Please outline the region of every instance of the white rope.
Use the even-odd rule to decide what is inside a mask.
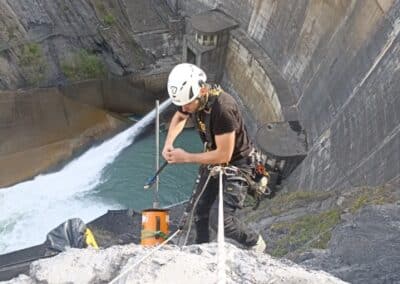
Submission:
[[[218,275],[218,284],[226,284],[226,255],[225,251],[224,228],[223,199],[223,174],[232,175],[232,173],[228,171],[232,168],[217,166],[212,168],[200,195],[202,194],[211,176],[215,176],[219,172],[219,195],[218,218],[218,263],[217,267]],[[110,280],[109,284],[114,284],[134,268],[171,240],[182,230],[178,229],[169,238],[159,245],[155,247],[149,252],[141,258],[119,275],[111,281]],[[198,200],[196,200],[193,206],[197,205]],[[187,234],[185,242],[186,243],[188,236]],[[192,212],[193,215],[193,209]]]
[[[225,268],[226,260],[225,250],[224,231],[224,225],[223,202],[223,168],[219,166],[219,195],[218,218],[218,264],[217,268],[218,274],[218,284],[225,284],[226,282],[226,266]]]
[[[192,225],[193,215],[199,201],[206,188],[211,177],[211,172],[210,172],[204,185],[201,191],[195,201],[191,210],[191,214],[190,212],[188,227],[185,239],[184,240],[183,246],[185,246],[187,243],[191,229]]]
[[[142,262],[148,257],[158,250],[163,246],[177,235],[180,231],[179,229],[167,239],[159,245],[155,247],[149,252],[137,261],[132,265],[126,269],[126,270],[111,281],[110,280],[109,284],[113,284],[117,282],[119,280],[126,274]]]

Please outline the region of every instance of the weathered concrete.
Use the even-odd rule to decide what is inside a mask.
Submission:
[[[154,108],[156,98],[163,101],[166,97],[164,91],[170,67],[166,69],[154,70],[150,72],[118,78],[85,81],[58,88],[36,89],[18,92],[0,92],[0,157],[0,165],[3,169],[0,174],[0,188],[32,177],[70,158],[73,153],[89,145],[95,141],[118,131],[131,124],[108,112],[144,115]]]
[[[400,161],[396,157],[400,156],[400,115],[399,76],[400,40],[398,35],[400,30],[400,0],[376,1],[298,1],[241,1],[237,0],[223,1],[180,1],[178,6],[186,15],[217,7],[239,22],[240,27],[236,34],[232,34],[224,82],[224,86],[237,92],[259,122],[270,119],[300,119],[307,131],[311,148],[308,157],[293,176],[288,185],[293,188],[324,189],[364,184],[375,185],[399,179]],[[252,99],[245,93],[249,85],[260,85],[258,92],[248,92],[258,94]],[[251,73],[255,61],[264,71]],[[268,77],[263,82],[255,77],[260,75]],[[235,70],[231,66],[240,67]]]
[[[256,127],[268,120],[288,120],[299,119],[308,132],[310,150],[307,157],[286,183],[286,190],[319,191],[326,190],[333,197],[319,202],[306,201],[292,211],[290,200],[268,213],[276,200],[272,200],[265,210],[260,210],[258,219],[253,223],[256,229],[264,228],[265,235],[273,241],[267,246],[274,249],[274,240],[278,243],[290,233],[282,229],[277,236],[271,233],[274,223],[283,222],[304,216],[308,211],[310,218],[322,210],[338,210],[338,204],[351,200],[350,209],[343,209],[346,213],[363,204],[380,204],[388,202],[381,196],[374,201],[370,201],[372,190],[366,189],[364,195],[349,199],[353,186],[391,184],[395,192],[399,193],[400,169],[400,84],[398,79],[400,74],[400,0],[378,1],[240,1],[236,0],[222,1],[203,0],[199,1],[177,1],[185,16],[217,7],[241,23],[239,29],[232,31],[225,72],[222,84],[225,89],[239,96],[243,104],[248,106],[248,115],[256,120]],[[317,268],[321,268],[353,283],[395,282],[399,280],[397,219],[399,204],[396,198],[389,199],[396,204],[382,206],[376,205],[351,216],[342,215],[340,225],[335,229],[327,250],[313,250],[296,259]],[[297,251],[290,242],[288,251]],[[338,203],[333,202],[338,194]]]
[[[58,90],[54,89],[37,89],[21,92],[6,92],[0,93],[0,163],[2,170],[0,174],[0,187],[4,187],[34,176],[70,158],[73,153],[89,145],[99,138],[109,135],[129,125],[121,120],[112,116],[103,110],[71,100],[61,94]]]
[[[173,66],[173,64],[164,69],[154,70],[149,73],[144,72],[128,76],[97,80],[90,80],[79,82],[65,86],[59,87],[60,92],[67,97],[86,104],[110,111],[116,113],[143,115],[155,107],[155,100],[163,100],[167,98],[165,91],[168,75]]]

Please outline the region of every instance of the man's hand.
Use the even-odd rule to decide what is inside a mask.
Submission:
[[[166,159],[168,162],[169,163],[186,163],[190,162],[189,159],[189,153],[184,150],[180,148],[175,148],[177,149],[172,149],[168,151],[167,150]]]
[[[170,152],[175,149],[174,148],[172,145],[165,145],[162,151],[162,155],[165,160],[168,161],[168,156],[169,152]]]

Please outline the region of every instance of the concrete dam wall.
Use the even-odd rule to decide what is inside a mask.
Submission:
[[[288,186],[298,189],[327,189],[363,185],[377,185],[385,183],[396,183],[400,181],[400,98],[400,43],[400,0],[321,1],[268,1],[233,0],[221,1],[202,0],[198,1],[169,1],[170,7],[178,7],[186,16],[216,7],[239,22],[239,27],[231,32],[231,39],[228,50],[223,85],[227,89],[239,95],[259,125],[266,121],[299,119],[302,125],[306,129],[310,148],[308,156],[290,178]]]
[[[0,173],[0,188],[28,179],[70,159],[73,154],[91,145],[95,142],[116,133],[132,124],[126,119],[115,115],[115,113],[128,113],[138,115],[144,115],[154,108],[155,99],[163,100],[165,95],[160,91],[165,87],[168,72],[164,71],[159,73],[138,75],[104,80],[95,80],[85,81],[58,88],[46,88],[21,91],[10,91],[0,92],[0,165],[2,169]]]

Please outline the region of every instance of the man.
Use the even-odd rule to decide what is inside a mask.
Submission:
[[[223,195],[225,236],[235,240],[241,244],[257,252],[263,252],[265,248],[265,243],[262,237],[239,221],[235,216],[236,210],[242,208],[247,192],[248,184],[240,173],[239,168],[244,171],[249,171],[251,166],[247,161],[253,149],[252,143],[249,139],[238,105],[232,97],[217,87],[213,88],[206,83],[206,75],[203,70],[192,64],[184,63],[176,65],[168,76],[168,92],[173,103],[179,107],[171,121],[164,147],[162,153],[163,157],[170,163],[197,163],[203,165],[235,165],[237,170],[228,176],[224,176],[224,191]],[[217,229],[218,211],[218,196],[219,178],[211,177],[195,208],[194,220],[196,231],[196,243],[209,242],[209,232],[208,228],[209,222],[213,229]],[[193,119],[207,151],[200,153],[191,153],[179,148],[174,148],[173,144],[176,138],[182,131],[186,122],[189,118]],[[209,174],[209,168],[203,166],[198,190],[201,190]]]

